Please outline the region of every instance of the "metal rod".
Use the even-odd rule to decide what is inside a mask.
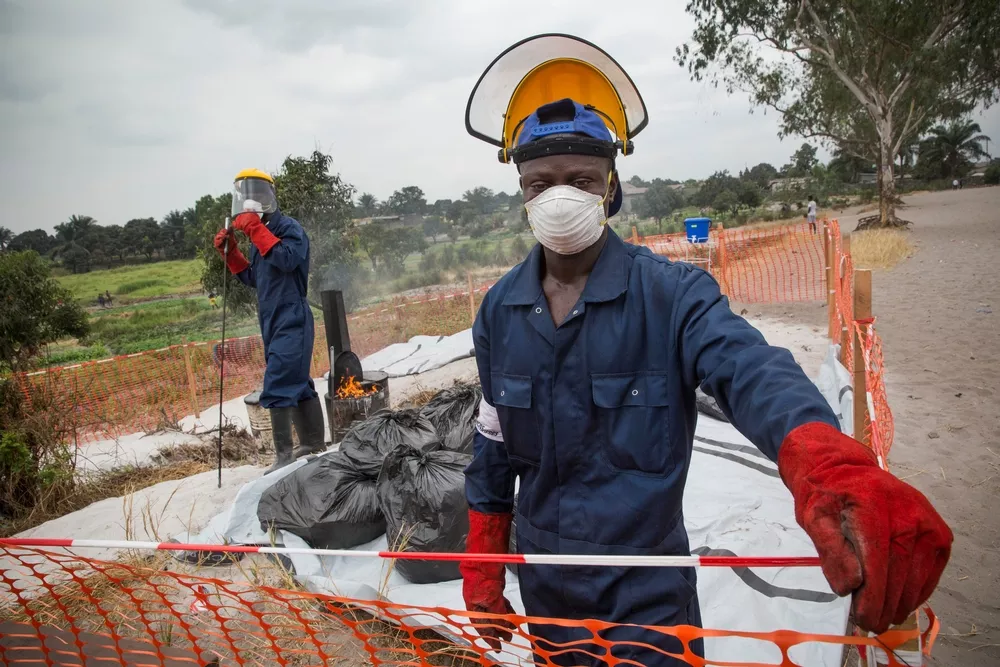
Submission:
[[[223,422],[224,378],[226,331],[227,297],[228,273],[229,227],[231,218],[225,217],[224,228],[227,232],[223,250],[223,275],[222,298],[223,302],[222,311],[222,321],[220,351],[219,422],[218,426],[219,430],[217,451],[218,479],[217,486],[221,489],[222,481],[223,449]]]

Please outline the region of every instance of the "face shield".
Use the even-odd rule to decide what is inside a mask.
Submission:
[[[277,209],[277,203],[274,185],[265,179],[253,177],[237,179],[234,183],[234,188],[232,204],[232,216],[234,217],[246,211],[251,211],[263,214],[274,213]]]

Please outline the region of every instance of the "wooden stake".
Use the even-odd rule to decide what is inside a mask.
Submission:
[[[847,320],[845,313],[840,313],[841,323],[840,339],[841,351],[841,363],[847,368],[848,352],[849,347],[852,343],[851,329],[852,323]],[[833,268],[835,280],[841,280],[846,276],[842,273],[846,270],[846,264],[841,262],[841,257],[844,257],[850,256],[851,246],[851,237],[848,235],[843,238],[841,243],[842,253],[840,258],[835,256]],[[853,369],[848,369],[849,372]]]
[[[823,240],[825,268],[825,277],[827,289],[828,333],[829,340],[833,341],[837,340],[838,334],[836,330],[836,307],[835,294],[833,244],[831,236],[832,232],[831,227],[826,220],[823,220]]]
[[[182,347],[191,403],[193,413],[196,419],[200,417],[200,413],[197,400],[197,387],[190,357],[190,354],[186,338],[182,338]]]
[[[469,298],[470,320],[471,324],[474,324],[476,315],[475,301],[473,283],[472,274],[470,270],[467,274]]]
[[[639,239],[636,226],[632,226],[632,233],[633,231],[632,239],[632,243],[635,245],[639,245]]]
[[[865,368],[863,352],[866,337],[865,328],[863,323],[853,337],[854,420],[854,438],[871,447],[870,434],[866,436],[865,427],[868,416],[868,406]],[[853,303],[854,317],[855,321],[861,321],[870,320],[872,313],[872,278],[870,270],[855,270],[853,277],[854,298]]]

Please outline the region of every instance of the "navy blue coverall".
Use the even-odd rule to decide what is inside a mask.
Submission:
[[[511,512],[516,476],[520,478],[516,523],[517,547],[521,553],[645,555],[689,555],[689,545],[682,514],[682,498],[691,457],[696,420],[695,388],[712,395],[735,426],[773,461],[785,436],[799,425],[819,421],[838,427],[835,414],[786,349],[768,346],[760,333],[732,311],[714,279],[703,270],[654,255],[647,249],[626,244],[609,228],[607,241],[578,301],[562,325],[554,325],[541,284],[543,253],[539,245],[487,293],[473,328],[475,351],[485,401],[497,409],[503,442],[475,433],[474,459],[466,472],[466,494],[471,509],[488,513]],[[665,626],[700,623],[694,569],[519,565],[520,591],[527,615]],[[608,640],[653,643],[666,652],[681,653],[677,640],[634,628],[617,628],[605,635]],[[557,650],[554,644],[590,638],[590,632],[545,625],[530,628],[546,650]],[[618,645],[612,654],[646,665],[685,664],[640,647]],[[558,664],[604,664],[579,652],[551,659]]]
[[[318,397],[310,372],[314,335],[314,322],[312,312],[306,300],[310,252],[308,237],[298,221],[277,211],[267,219],[267,229],[281,240],[264,257],[251,243],[249,268],[237,274],[238,280],[257,290],[259,322],[262,334],[266,367],[260,405],[265,408],[295,407],[301,401]]]

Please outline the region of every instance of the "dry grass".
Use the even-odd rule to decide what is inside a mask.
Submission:
[[[913,254],[914,248],[909,241],[907,232],[896,229],[877,229],[852,233],[851,238],[851,252],[855,268],[877,269],[886,269],[891,268]]]
[[[217,462],[217,438],[209,433],[198,443],[180,445],[162,450],[154,460],[156,465],[141,466],[131,465],[90,474],[75,481],[71,492],[46,498],[22,514],[0,524],[0,537],[9,537],[51,520],[79,510],[103,499],[129,496],[139,490],[164,482],[182,479],[216,468]],[[228,424],[223,431],[223,459],[226,466],[238,465],[254,460],[256,446],[248,432]]]

